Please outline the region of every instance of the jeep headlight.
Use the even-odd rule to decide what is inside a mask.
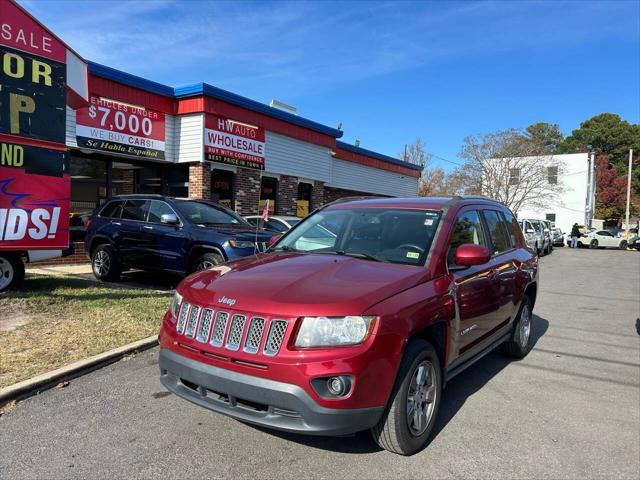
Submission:
[[[255,248],[255,243],[251,241],[229,240],[229,245],[233,248],[239,248],[243,249],[248,248]]]
[[[170,309],[172,314],[175,318],[177,318],[183,298],[177,291],[174,294],[171,305]]]
[[[333,346],[352,345],[359,344],[368,339],[372,332],[375,318],[374,316],[346,316],[344,317],[304,317],[297,335],[295,345],[297,347],[312,347]]]

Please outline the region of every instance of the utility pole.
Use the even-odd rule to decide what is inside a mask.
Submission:
[[[629,233],[630,211],[630,199],[631,185],[632,163],[633,149],[629,149],[629,153],[628,174],[627,189],[626,212],[626,216],[625,235],[628,241],[629,237]]]
[[[595,153],[591,148],[588,155],[588,167],[587,190],[585,202],[585,215],[584,224],[586,228],[590,228],[593,215],[593,201],[595,180],[594,176],[595,164]]]

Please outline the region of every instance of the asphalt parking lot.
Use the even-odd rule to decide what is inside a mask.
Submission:
[[[365,433],[343,438],[317,438],[282,434],[258,429],[207,411],[166,393],[158,379],[157,350],[152,350],[74,380],[65,389],[51,390],[19,403],[13,411],[0,417],[0,478],[206,478],[277,478],[638,478],[640,474],[640,253],[634,252],[595,250],[571,250],[564,248],[541,260],[541,286],[535,311],[535,348],[523,362],[509,362],[498,354],[489,355],[452,381],[444,393],[439,422],[428,449],[412,457],[401,457],[380,450]]]

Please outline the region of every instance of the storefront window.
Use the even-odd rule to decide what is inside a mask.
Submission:
[[[188,187],[189,173],[188,166],[184,165],[177,165],[167,170],[167,187],[166,192],[169,196],[185,198],[188,197]]]
[[[211,189],[212,201],[219,203],[230,209],[234,209],[234,198],[233,194],[234,178],[234,172],[226,170],[214,169],[212,173]]]
[[[114,189],[117,194],[131,194],[135,193],[148,194],[162,194],[162,172],[159,167],[151,166],[143,166],[122,162],[117,162],[113,161],[113,185]]]
[[[72,156],[70,168],[71,172],[71,198],[70,225],[71,239],[74,241],[81,241],[84,237],[86,219],[101,203],[107,196],[107,192],[106,188],[107,182],[107,162],[99,160]]]
[[[297,210],[297,217],[306,217],[309,213],[312,207],[312,185],[308,183],[298,183]]]
[[[277,189],[278,185],[278,180],[275,178],[263,176],[261,181],[261,185],[259,207],[259,212],[262,213],[265,203],[268,198],[269,202],[269,214],[271,215],[275,214],[276,210]]]

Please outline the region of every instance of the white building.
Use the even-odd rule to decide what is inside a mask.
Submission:
[[[565,233],[570,233],[573,223],[584,224],[590,210],[588,199],[589,169],[589,153],[580,153],[578,154],[571,154],[555,155],[550,158],[550,163],[555,163],[562,166],[558,169],[557,182],[563,187],[563,191],[544,207],[528,205],[523,205],[517,213],[518,218],[546,219],[551,221]],[[555,180],[550,175],[550,181]]]

